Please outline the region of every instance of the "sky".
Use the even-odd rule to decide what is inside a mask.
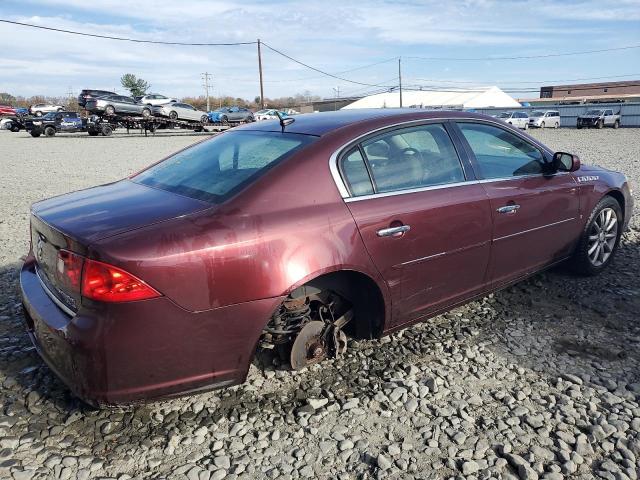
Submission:
[[[512,90],[515,98],[535,98],[540,85],[593,81],[640,80],[640,48],[583,55],[498,61],[495,57],[530,56],[640,45],[640,0],[528,1],[469,0],[459,1],[361,1],[215,0],[121,0],[90,2],[83,0],[1,0],[0,19],[97,34],[151,40],[209,43],[261,41],[295,59],[353,82],[323,76],[262,46],[265,96],[273,98],[307,92],[327,98],[360,95],[398,85],[398,57],[402,58],[403,86],[430,88],[470,88],[493,85]],[[259,95],[257,45],[227,46],[172,46],[134,43],[77,36],[0,23],[0,91],[18,95],[66,96],[70,91],[76,96],[82,88],[106,89],[124,93],[119,80],[123,73],[132,73],[150,82],[152,92],[179,97],[204,95],[201,72],[212,73],[212,94],[252,99]]]

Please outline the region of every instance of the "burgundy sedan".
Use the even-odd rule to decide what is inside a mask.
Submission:
[[[375,338],[426,319],[566,260],[581,274],[596,274],[610,263],[631,216],[632,197],[624,174],[582,165],[574,155],[552,151],[523,132],[489,117],[470,113],[380,109],[304,115],[280,121],[266,121],[237,128],[183,150],[122,181],[63,195],[36,203],[31,214],[31,249],[20,274],[27,328],[34,344],[51,369],[82,399],[97,405],[134,402],[242,383],[258,348],[270,348],[287,358],[295,369],[341,354],[346,349],[346,337]]]

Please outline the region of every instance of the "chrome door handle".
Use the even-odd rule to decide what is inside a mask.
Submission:
[[[520,207],[520,205],[515,204],[513,205],[509,205],[503,206],[497,209],[498,214],[499,213],[515,213]]]
[[[401,226],[385,228],[377,231],[377,236],[382,237],[399,235],[409,231],[411,227],[408,225],[401,225]]]

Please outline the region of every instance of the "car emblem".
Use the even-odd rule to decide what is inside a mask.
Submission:
[[[36,258],[41,264],[44,251],[44,246],[46,242],[46,238],[41,234],[39,234],[39,235],[36,247]]]

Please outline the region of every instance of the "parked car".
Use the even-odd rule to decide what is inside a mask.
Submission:
[[[558,128],[560,125],[560,116],[559,111],[555,110],[536,110],[530,113],[529,120],[529,126],[531,127],[544,128],[549,127]]]
[[[52,112],[62,112],[65,108],[64,106],[51,104],[40,103],[38,104],[34,104],[29,107],[29,113],[36,116],[41,116],[47,113]]]
[[[63,111],[58,111],[54,112],[50,112],[41,117],[33,119],[31,118],[25,120],[25,127],[32,137],[38,137],[44,134],[46,137],[51,137],[60,132],[71,133],[78,132],[86,130],[86,122],[81,118],[77,112]]]
[[[86,101],[108,95],[117,95],[115,92],[103,90],[89,89],[83,89],[79,95],[77,100],[80,107],[85,108],[86,104]]]
[[[267,120],[275,120],[279,119],[277,113],[279,113],[283,118],[288,117],[288,114],[282,111],[279,111],[275,109],[266,109],[255,112],[254,117],[256,121]]]
[[[525,130],[529,127],[529,119],[528,115],[524,112],[504,112],[495,117],[504,121],[509,124]]]
[[[168,97],[158,94],[148,94],[137,99],[138,102],[144,104],[151,106],[161,105],[170,103],[177,102],[177,99]]]
[[[86,101],[85,107],[87,111],[94,113],[104,113],[107,115],[141,115],[144,117],[150,117],[152,107],[138,103],[131,97],[116,95],[107,95],[99,98],[93,98]]]
[[[0,105],[0,116],[12,116],[17,114],[16,108],[6,105]]]
[[[593,127],[601,129],[605,126],[609,126],[617,129],[620,125],[620,114],[614,114],[612,109],[591,109],[584,114],[577,117],[577,128],[579,129],[584,127],[587,128]]]
[[[184,120],[197,121],[207,123],[209,119],[207,112],[197,110],[196,108],[189,104],[177,102],[152,107],[153,115],[168,117],[174,120]]]
[[[579,273],[594,275],[609,266],[632,215],[633,200],[624,174],[582,164],[574,154],[555,152],[514,127],[486,116],[466,112],[381,109],[308,114],[276,122],[261,122],[234,129],[187,148],[127,179],[34,203],[31,213],[31,249],[19,273],[27,330],[42,357],[79,397],[98,405],[137,401],[243,383],[258,345],[278,348],[296,369],[344,353],[346,335],[361,338],[380,337],[508,285],[565,260]]]
[[[235,106],[233,107],[222,107],[212,112],[207,113],[211,122],[230,123],[251,122],[255,121],[254,115],[249,109],[242,107]]]

